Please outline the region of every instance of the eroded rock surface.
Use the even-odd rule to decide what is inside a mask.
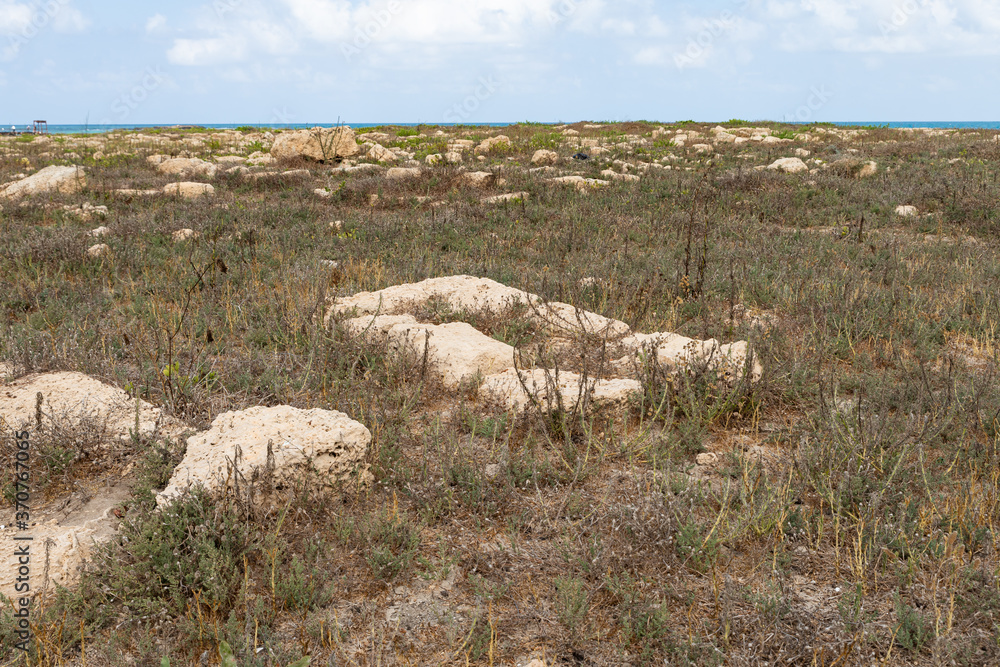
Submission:
[[[262,472],[268,468],[268,446],[270,442],[272,456],[271,479],[275,486],[290,485],[311,477],[327,485],[367,483],[368,474],[365,459],[372,436],[367,428],[341,412],[318,409],[305,410],[287,406],[257,407],[220,414],[213,422],[210,429],[188,438],[184,459],[175,469],[167,486],[157,497],[157,505],[166,506],[193,486],[200,485],[212,493],[225,487],[231,463],[245,479],[251,478],[255,471]]]
[[[56,192],[67,194],[78,192],[86,185],[86,178],[85,171],[82,167],[74,166],[59,166],[53,165],[44,168],[32,175],[0,187],[0,198],[14,199],[19,197]]]
[[[37,415],[37,394],[42,393],[41,420],[62,428],[77,428],[83,424],[88,424],[114,438],[127,439],[136,426],[137,402],[124,391],[83,374],[74,372],[56,372],[26,376],[0,386],[0,418],[10,429],[35,428]],[[152,433],[161,417],[160,410],[139,399],[138,404],[139,434],[146,435]]]
[[[344,126],[335,128],[322,128],[318,127],[306,130],[283,132],[276,137],[270,151],[271,156],[276,159],[304,158],[319,161],[332,161],[356,155],[359,151],[354,132],[350,127]]]

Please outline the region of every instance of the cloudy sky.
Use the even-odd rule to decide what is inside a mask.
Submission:
[[[169,3],[140,3],[117,0],[0,0],[0,123],[23,123],[42,116],[52,123],[192,123],[431,122],[626,120],[727,120],[732,118],[814,121],[975,121],[1000,120],[1000,2],[993,0],[704,0],[698,3],[663,0],[179,0]]]

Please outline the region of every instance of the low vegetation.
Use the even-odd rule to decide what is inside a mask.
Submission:
[[[460,166],[442,163],[407,181],[302,162],[311,180],[249,179],[234,173],[216,176],[212,199],[124,196],[113,190],[159,188],[169,181],[144,159],[155,152],[245,156],[270,144],[270,135],[251,128],[213,138],[194,132],[0,144],[0,184],[50,164],[83,164],[90,185],[82,193],[3,202],[0,214],[0,358],[14,375],[51,370],[78,370],[119,386],[200,430],[221,412],[265,404],[340,410],[370,428],[373,484],[366,490],[240,488],[219,498],[196,492],[163,512],[152,499],[182,455],[184,439],[134,438],[100,461],[76,456],[66,434],[48,434],[34,493],[52,501],[98,474],[129,478],[133,491],[118,536],[101,548],[76,585],[38,601],[31,652],[23,658],[13,648],[11,606],[0,612],[1,664],[92,665],[221,664],[288,665],[308,655],[313,665],[478,664],[655,664],[976,665],[1000,662],[1000,406],[997,348],[1000,321],[1000,146],[993,133],[765,126],[792,143],[717,143],[705,154],[689,147],[711,138],[711,127],[689,122],[666,129],[701,132],[684,147],[651,123],[570,127],[581,134],[528,124],[503,128],[513,147],[479,160],[467,149],[464,164],[505,179],[484,189],[455,185]],[[702,374],[670,377],[640,364],[632,371],[645,390],[624,416],[592,416],[562,405],[516,418],[481,405],[474,386],[448,394],[420,366],[321,324],[328,298],[451,274],[480,276],[622,320],[638,332],[671,331],[699,339],[748,340],[765,370],[760,382],[725,386]],[[455,313],[430,304],[423,316],[434,323],[464,319],[529,354],[543,355],[536,330],[516,313]],[[374,128],[393,136],[384,144],[439,154],[453,138],[483,139],[497,128]],[[642,175],[583,193],[527,169],[538,148],[557,150],[563,171],[599,179],[607,168]],[[756,169],[798,149],[813,171],[794,174]],[[601,341],[581,340],[560,358],[567,368],[600,357]],[[61,208],[84,201],[109,208],[107,221],[80,221]],[[878,163],[874,177],[824,166],[844,156]],[[571,160],[582,136],[605,150],[587,160]],[[486,204],[482,197],[519,190],[529,197],[507,204]],[[85,251],[99,241],[111,250],[97,259]],[[99,223],[111,231],[98,241],[85,234]],[[175,243],[171,234],[184,227],[198,237]],[[896,215],[898,205],[917,206],[917,216]]]

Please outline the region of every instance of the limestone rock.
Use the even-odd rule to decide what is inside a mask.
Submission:
[[[474,172],[466,172],[459,175],[456,180],[462,185],[474,187],[489,187],[496,184],[497,178],[495,174],[483,171],[476,171]]]
[[[475,154],[484,154],[492,152],[496,150],[511,149],[511,142],[508,136],[502,134],[483,140],[475,149]]]
[[[247,162],[247,158],[234,155],[228,155],[224,156],[219,156],[215,157],[215,161],[220,164],[231,166],[242,165]]]
[[[726,381],[731,382],[742,378],[748,355],[748,343],[743,341],[722,345],[712,338],[704,341],[688,338],[675,333],[661,332],[652,334],[635,334],[621,340],[621,344],[627,349],[631,350],[631,356],[620,359],[612,364],[620,370],[624,370],[632,363],[636,355],[642,355],[651,348],[655,353],[656,362],[663,367],[674,372],[695,369],[713,371]],[[759,380],[762,374],[762,368],[758,360],[754,357],[750,380],[754,382]]]
[[[480,201],[485,204],[491,204],[506,203],[514,201],[525,201],[529,198],[529,193],[524,191],[508,193],[498,195],[490,196],[484,198]]]
[[[349,335],[361,338],[365,341],[383,343],[387,342],[389,331],[395,326],[401,324],[407,325],[412,324],[417,324],[417,320],[412,315],[404,314],[402,315],[368,315],[344,320],[340,323]]]
[[[390,352],[410,354],[416,359],[422,359],[425,349],[431,372],[436,375],[444,387],[450,390],[458,389],[462,383],[480,377],[497,373],[514,366],[515,349],[511,346],[487,336],[465,322],[454,322],[448,324],[438,325],[415,323],[399,323],[389,329],[387,335]]]
[[[318,409],[304,410],[288,406],[266,407],[259,406],[240,411],[226,412],[216,417],[209,430],[188,438],[184,459],[175,469],[167,486],[157,497],[157,504],[163,508],[194,485],[202,485],[211,492],[219,491],[226,484],[228,463],[234,462],[237,470],[249,479],[255,470],[264,471],[268,464],[268,448],[270,443],[273,460],[273,482],[276,487],[289,486],[311,478],[325,485],[365,483],[368,476],[365,459],[372,436],[367,428],[341,412]]]
[[[167,195],[177,195],[187,199],[194,199],[205,196],[213,196],[215,191],[213,186],[209,184],[194,182],[182,182],[178,183],[171,183],[163,187],[163,193]]]
[[[85,202],[78,205],[65,205],[61,208],[66,214],[71,215],[81,220],[86,221],[96,217],[102,219],[106,218],[109,213],[107,206],[99,205],[95,205]]]
[[[82,190],[86,183],[85,171],[82,167],[74,166],[59,166],[53,165],[44,168],[32,175],[0,187],[0,198],[13,199],[26,196],[56,192],[71,194]]]
[[[105,244],[97,244],[88,248],[86,253],[88,257],[95,258],[101,257],[110,252],[110,247]]]
[[[907,217],[913,217],[917,215],[918,211],[917,207],[910,205],[900,205],[895,209],[895,213],[900,216]]]
[[[811,151],[803,148],[796,148],[794,152],[798,157],[803,158],[811,156]]]
[[[393,162],[397,160],[396,156],[393,152],[379,144],[377,143],[371,145],[366,155],[371,159],[381,162]]]
[[[275,159],[307,158],[317,161],[333,161],[358,154],[359,150],[353,130],[346,126],[332,128],[315,127],[309,130],[282,132],[275,139],[270,152]]]
[[[445,159],[443,155],[439,154],[428,154],[425,158],[424,163],[429,166],[433,166],[441,163]]]
[[[575,186],[578,191],[584,192],[588,192],[590,189],[609,185],[611,183],[606,180],[587,178],[577,175],[569,175],[551,179],[550,182],[561,184],[566,184]]]
[[[157,171],[163,174],[179,177],[185,179],[189,179],[195,177],[214,178],[217,171],[217,166],[213,164],[198,158],[173,158],[162,162],[157,165]]]
[[[33,429],[36,424],[36,396],[40,392],[43,398],[41,411],[43,423],[51,423],[63,430],[77,429],[82,425],[95,427],[112,439],[128,439],[136,424],[136,400],[123,391],[80,373],[72,372],[57,372],[31,375],[0,386],[0,420],[16,429],[26,425]],[[160,410],[139,399],[139,433],[146,436],[153,431],[160,416]]]
[[[463,162],[463,158],[461,152],[455,151],[449,151],[445,153],[444,157],[447,162],[451,164],[457,164]]]
[[[559,302],[544,302],[539,296],[487,279],[464,275],[428,279],[417,283],[392,286],[376,292],[364,292],[336,299],[326,314],[327,325],[335,315],[355,313],[362,315],[411,313],[432,299],[443,302],[455,311],[476,312],[488,310],[498,313],[520,305],[528,305],[525,315],[551,331],[567,333],[619,337],[629,333],[628,324]]]
[[[175,242],[182,242],[192,238],[196,238],[200,235],[195,231],[189,228],[183,228],[173,232],[172,239]]]
[[[386,174],[386,178],[390,180],[400,180],[419,177],[423,171],[417,167],[395,167],[387,170]]]
[[[485,377],[479,391],[479,396],[502,408],[520,414],[532,404],[532,399],[546,411],[557,409],[561,403],[564,409],[571,410],[580,403],[579,408],[586,404],[591,410],[612,406],[620,408],[627,406],[631,397],[642,392],[641,382],[632,379],[588,380],[585,386],[581,376],[575,373],[536,369],[530,371],[510,369],[502,373]]]
[[[554,151],[544,149],[540,149],[535,151],[531,159],[531,164],[540,166],[553,165],[557,163],[559,159],[559,155]]]
[[[787,173],[797,173],[805,171],[808,171],[808,166],[798,157],[789,157],[787,158],[780,158],[767,167],[770,170],[778,170]]]

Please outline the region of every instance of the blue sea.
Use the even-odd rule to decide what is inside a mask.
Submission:
[[[220,124],[141,125],[96,125],[74,124],[48,124],[48,132],[58,134],[92,134],[109,132],[114,130],[171,129],[182,127],[194,127],[214,129],[232,129],[249,126],[264,129],[296,129],[335,125],[336,123],[316,122],[278,125],[242,124],[238,123]],[[964,122],[935,121],[931,122],[907,121],[868,121],[864,122],[833,122],[833,125],[855,127],[926,128],[987,129],[1000,129],[1000,121]],[[438,127],[457,126],[450,123],[414,123],[410,122],[390,123],[348,123],[344,124],[354,128],[379,127],[385,126],[414,127],[422,125]],[[479,126],[502,127],[519,124],[518,122],[485,122],[463,126]],[[23,125],[16,125],[17,131],[22,132],[27,128]],[[0,123],[0,130],[7,129],[11,125]],[[561,120],[550,124],[562,124]],[[662,124],[671,124],[665,120]],[[771,122],[762,120],[754,122]]]

